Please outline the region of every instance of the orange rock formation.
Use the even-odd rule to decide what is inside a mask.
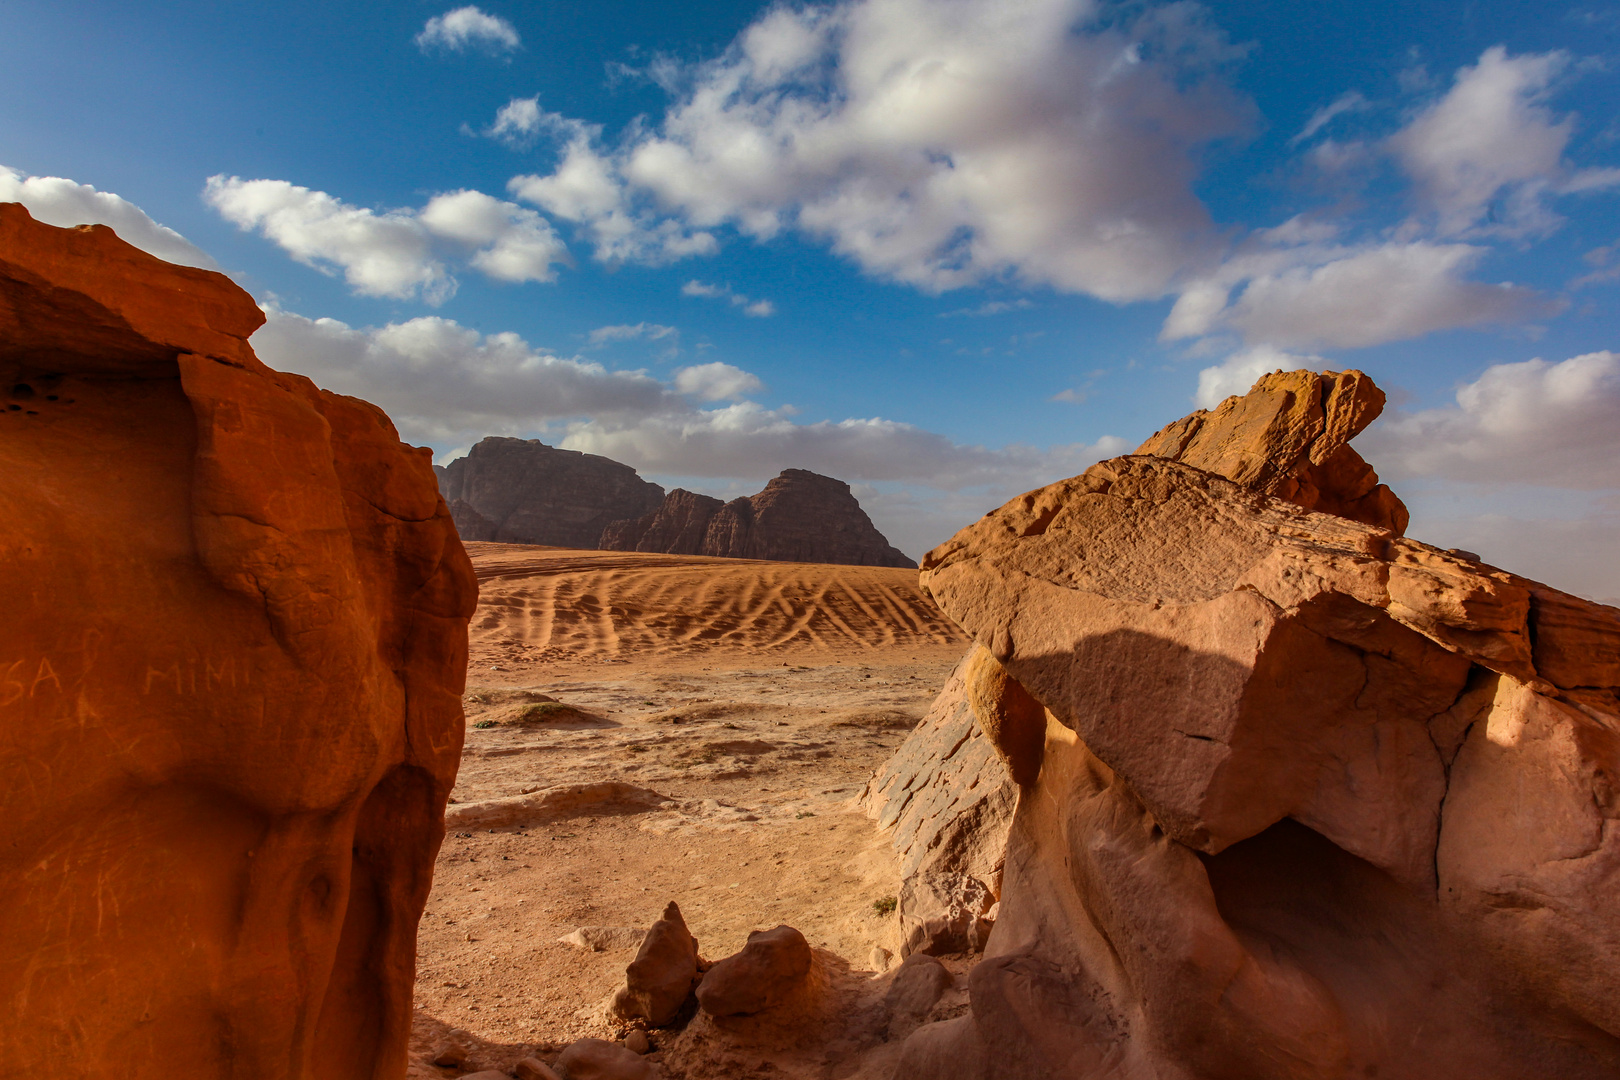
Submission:
[[[923,586],[1047,713],[1041,747],[1024,742],[1025,720],[987,732],[1021,784],[1007,842],[996,925],[970,983],[971,1014],[914,1033],[897,1074],[915,1080],[1020,1077],[1614,1077],[1620,1065],[1620,612],[1399,536],[1406,515],[1342,441],[1368,422],[1383,398],[1361,375],[1298,372],[1262,378],[1250,395],[1181,422],[1148,443],[1165,456],[1122,456],[1006,504],[925,557]],[[977,711],[1007,707],[1003,680],[978,663],[951,693]]]
[[[6,519],[0,525],[0,594],[7,598],[0,649],[0,1053],[9,1074],[78,1077],[396,1078],[404,1072],[417,930],[460,749],[467,624],[476,597],[472,571],[437,492],[428,451],[404,446],[380,410],[264,367],[246,341],[264,318],[249,296],[220,274],[167,264],[124,243],[103,225],[64,230],[36,223],[19,204],[0,205],[0,446]]]

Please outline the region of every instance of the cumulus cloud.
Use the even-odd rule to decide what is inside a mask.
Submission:
[[[1429,477],[1472,483],[1523,483],[1574,489],[1620,488],[1620,354],[1603,350],[1552,363],[1542,359],[1490,366],[1478,379],[1459,388],[1452,406],[1389,416],[1365,438],[1394,475]]]
[[[598,218],[645,197],[701,234],[725,224],[762,240],[790,227],[823,240],[870,272],[937,291],[1004,274],[1121,301],[1162,295],[1188,267],[1213,259],[1217,249],[1207,213],[1190,188],[1199,147],[1243,128],[1248,112],[1217,74],[1226,46],[1185,4],[1159,9],[1128,22],[1105,21],[1094,0],[1028,0],[1012,6],[990,0],[849,0],[821,7],[774,7],[748,28],[722,57],[686,70],[685,91],[656,126],[633,130],[622,144],[608,149],[584,129],[570,142],[554,174],[514,179],[513,195],[567,217],[566,204],[586,193]]]
[[[1488,251],[1479,245],[1394,240],[1359,246],[1335,243],[1332,230],[1294,221],[1278,229],[1259,231],[1214,274],[1185,288],[1164,323],[1160,337],[1167,341],[1237,330],[1250,346],[1267,345],[1278,348],[1354,348],[1407,339],[1446,329],[1513,322],[1557,312],[1559,306],[1533,290],[1508,283],[1493,284],[1469,280],[1468,275]]]
[[[776,311],[775,303],[767,299],[753,299],[732,289],[730,285],[718,285],[706,283],[695,279],[687,281],[682,287],[681,292],[682,296],[726,300],[734,306],[742,308],[745,315],[753,317],[768,317],[774,315]]]
[[[438,48],[461,53],[470,49],[480,49],[493,53],[511,52],[521,46],[521,39],[514,27],[505,19],[486,13],[476,6],[464,6],[431,18],[413,40],[424,53]]]
[[[566,248],[547,221],[534,211],[467,189],[435,196],[420,210],[379,211],[350,205],[328,194],[275,179],[245,180],[217,175],[208,179],[203,198],[222,216],[243,230],[254,230],[284,249],[296,260],[329,274],[341,270],[352,289],[359,294],[405,299],[420,295],[430,303],[442,302],[457,286],[443,259],[452,254],[494,280],[512,283],[555,280],[555,265],[567,260]]]
[[[132,245],[169,262],[217,270],[218,263],[174,230],[155,222],[139,207],[115,194],[98,191],[95,187],[59,177],[34,176],[0,165],[0,202],[18,202],[25,206],[36,220],[62,228],[86,224],[102,224],[112,227],[121,238]]]
[[[1535,291],[1505,283],[1494,285],[1466,280],[1465,275],[1485,253],[1471,244],[1386,243],[1313,267],[1298,267],[1252,279],[1225,318],[1249,341],[1284,347],[1358,347],[1416,337],[1442,329],[1515,321],[1551,310]]]
[[[515,148],[521,148],[532,144],[545,125],[546,118],[551,115],[540,109],[537,96],[528,98],[513,98],[497,111],[494,122],[482,133]]]
[[[267,306],[267,323],[251,339],[255,350],[270,366],[306,375],[325,388],[371,400],[389,412],[409,440],[448,446],[483,434],[535,429],[550,420],[584,416],[642,415],[685,405],[665,384],[642,372],[618,372],[582,359],[561,357],[531,345],[513,332],[484,335],[445,318],[424,317],[378,328],[354,328],[334,319],[313,319]]]
[[[711,363],[683,368],[675,373],[674,385],[678,391],[705,401],[738,400],[765,389],[762,381],[751,373],[722,362]]]
[[[515,198],[539,206],[551,215],[577,224],[583,237],[594,246],[594,257],[601,262],[658,265],[693,256],[709,255],[718,251],[719,243],[710,231],[690,229],[671,217],[657,218],[648,208],[640,207],[617,174],[614,164],[595,147],[601,128],[544,112],[535,123],[564,133],[566,141],[558,167],[549,175],[522,175],[511,178],[507,189]]]
[[[1620,185],[1620,168],[1574,170],[1564,159],[1575,121],[1573,115],[1556,116],[1544,102],[1555,79],[1570,63],[1564,52],[1510,56],[1502,45],[1486,49],[1475,66],[1460,69],[1450,90],[1389,140],[1389,149],[1417,186],[1421,201],[1437,216],[1437,228],[1443,236],[1485,231],[1515,236],[1550,230],[1559,220],[1545,204],[1549,196]]]

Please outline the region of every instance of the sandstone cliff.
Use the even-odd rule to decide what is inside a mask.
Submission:
[[[607,524],[653,512],[663,499],[663,488],[641,479],[631,467],[604,457],[550,447],[538,441],[490,436],[478,442],[467,455],[446,465],[443,490],[463,539],[595,549]]]
[[[1361,402],[1382,403],[1363,376],[1292,373],[1264,378],[1250,395],[1178,426],[1193,437],[1153,443],[1171,455],[1119,457],[1006,504],[924,558],[924,587],[984,650],[955,691],[1000,759],[949,773],[942,736],[920,729],[897,762],[873,786],[873,808],[916,820],[905,841],[942,835],[956,851],[975,847],[952,819],[964,770],[1018,784],[1007,837],[993,932],[970,982],[970,1014],[917,1031],[896,1074],[910,1080],[1064,1076],[1313,1077],[1610,1077],[1620,1061],[1620,812],[1612,778],[1620,773],[1620,612],[1399,536],[1405,514],[1344,451],[1343,434],[1370,420]],[[1302,508],[1332,505],[1377,524]]]
[[[670,492],[655,511],[643,517],[610,523],[602,534],[599,546],[602,550],[638,551],[671,554],[703,555],[709,526],[715,516],[725,505],[721,500],[677,488]]]
[[[600,546],[605,549],[706,555],[723,557],[874,566],[912,567],[916,564],[888,542],[872,523],[844,482],[805,470],[787,468],[756,495],[722,504],[719,500],[678,489],[655,511],[637,520],[614,522],[603,534]]]
[[[477,593],[470,566],[437,492],[428,451],[404,446],[380,410],[263,366],[246,341],[264,317],[250,297],[221,274],[170,265],[125,244],[103,225],[64,230],[37,223],[17,204],[0,204],[0,454],[5,458],[0,673],[0,1055],[9,1076],[394,1079],[405,1071],[417,932],[461,747],[467,625]]]

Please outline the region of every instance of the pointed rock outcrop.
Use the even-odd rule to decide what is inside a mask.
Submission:
[[[895,1073],[918,1080],[1067,1075],[1605,1077],[1620,1071],[1620,804],[1620,612],[1399,535],[1403,521],[1344,443],[1383,399],[1358,373],[1268,375],[1250,394],[1161,432],[1146,454],[1116,458],[1005,504],[924,557],[923,586],[1005,673],[987,680],[968,665],[954,694],[997,752],[994,766],[978,751],[982,779],[1018,774],[993,931],[970,981],[971,1014],[916,1031]],[[953,791],[946,740],[919,728],[940,765],[911,766],[906,806],[946,805],[926,788],[930,769]],[[1035,725],[1006,689],[1015,681],[1046,713],[1042,745],[1024,741]],[[880,776],[870,800],[892,808],[902,794]],[[930,830],[964,851],[975,847],[947,822]]]

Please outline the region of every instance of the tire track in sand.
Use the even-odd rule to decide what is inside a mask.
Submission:
[[[717,654],[861,654],[875,649],[964,647],[967,638],[918,588],[915,570],[562,549],[485,543],[468,543],[482,593],[471,631],[473,645],[490,650],[542,649],[583,659],[632,659],[638,655],[718,658]]]

